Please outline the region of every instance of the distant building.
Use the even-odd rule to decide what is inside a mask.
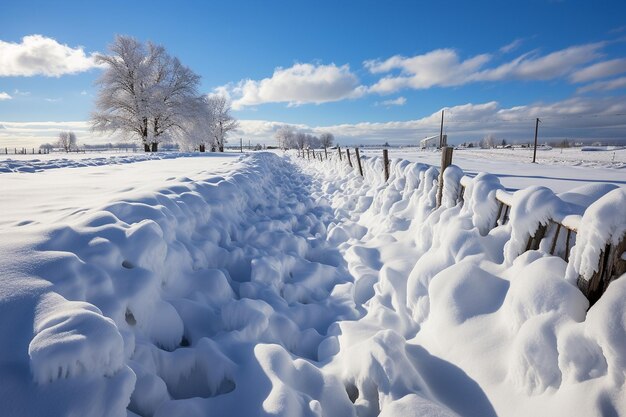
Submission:
[[[438,148],[439,146],[439,142],[440,138],[439,135],[429,137],[425,138],[420,141],[420,146],[422,149],[429,148]],[[443,145],[447,144],[447,135],[443,135]]]

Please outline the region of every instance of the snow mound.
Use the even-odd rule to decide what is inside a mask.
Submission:
[[[626,234],[626,216],[623,211],[626,206],[626,191],[622,189],[614,189],[588,207],[583,216],[578,229],[576,244],[572,247],[566,277],[568,281],[575,283],[579,275],[588,281],[598,269],[600,254],[607,244],[617,245]]]
[[[123,340],[112,320],[103,316],[99,309],[90,304],[82,302],[70,302],[55,293],[48,293],[38,307],[34,325],[35,335],[29,345],[28,351],[30,358],[31,369],[36,382],[43,384],[64,378],[71,378],[87,374],[111,376],[121,369],[125,362]]]

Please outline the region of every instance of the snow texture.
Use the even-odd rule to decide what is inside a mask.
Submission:
[[[510,224],[497,226],[498,194],[505,190],[497,176],[484,173],[470,177],[455,165],[445,170],[442,205],[436,205],[439,170],[425,164],[392,159],[389,182],[384,181],[380,157],[363,158],[364,177],[335,157],[327,161],[309,161],[290,155],[258,153],[235,158],[175,158],[114,168],[110,165],[56,169],[55,180],[85,187],[85,193],[61,201],[37,184],[45,173],[5,173],[5,221],[0,224],[1,311],[0,334],[5,342],[0,347],[0,400],[7,415],[182,416],[259,415],[306,416],[425,416],[626,415],[626,306],[626,278],[617,279],[593,307],[571,282],[571,274],[587,274],[597,260],[598,248],[623,236],[626,195],[621,188],[584,186],[558,195],[546,188],[523,189],[508,196],[513,206]],[[524,251],[529,236],[549,219],[579,216],[579,231],[569,264],[543,250]],[[21,222],[17,202],[25,189],[40,191]],[[88,189],[90,183],[101,196],[96,200]],[[104,185],[97,177],[115,178]],[[466,186],[461,206],[461,182]]]

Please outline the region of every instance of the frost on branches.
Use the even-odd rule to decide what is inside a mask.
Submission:
[[[227,133],[237,128],[237,122],[230,114],[230,104],[225,97],[217,96],[206,97],[198,93],[200,77],[174,57],[168,54],[163,47],[149,42],[144,44],[131,37],[118,35],[110,48],[110,55],[98,55],[97,62],[106,68],[97,83],[100,88],[96,102],[96,109],[92,115],[92,126],[94,130],[127,135],[141,141],[146,151],[157,151],[159,143],[170,141],[176,142],[184,149],[199,149],[203,151],[208,144],[212,149],[218,148],[222,152]]]

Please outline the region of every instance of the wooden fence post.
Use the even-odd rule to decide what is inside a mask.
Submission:
[[[444,183],[443,179],[443,175],[445,170],[452,162],[453,148],[448,146],[440,148],[442,149],[442,153],[441,166],[438,184],[437,207],[440,207],[442,202],[443,190]]]
[[[360,156],[359,148],[355,148],[355,152],[357,160],[359,171],[360,174],[363,178],[363,173]]]
[[[383,149],[383,153],[384,171],[385,181],[388,181],[389,177],[389,164],[388,151],[387,149]]]
[[[307,157],[310,162],[310,150],[311,149],[307,148]]]
[[[346,148],[347,159],[350,167],[352,168],[353,166],[351,160],[349,148]]]
[[[324,150],[325,156],[326,161],[328,158],[327,148],[325,146]]]
[[[342,161],[342,158],[341,149],[339,146],[337,147],[340,161]]]
[[[600,253],[598,269],[589,280],[579,277],[577,281],[577,286],[589,301],[590,307],[597,301],[606,290],[610,282],[622,275],[626,270],[626,261],[620,257],[626,250],[626,236],[625,234],[617,245],[606,244],[604,250]]]

